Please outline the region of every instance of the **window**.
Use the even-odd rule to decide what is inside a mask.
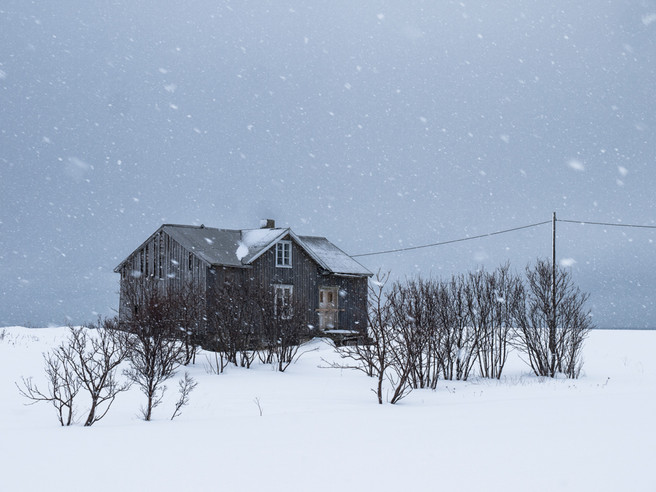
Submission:
[[[292,315],[292,303],[293,285],[275,285],[275,302],[274,306],[275,310],[275,314],[284,319],[289,319]]]
[[[190,251],[190,253],[188,253],[188,269],[190,272],[193,268],[193,255]]]
[[[292,264],[292,245],[291,241],[281,241],[276,244],[276,267],[287,267],[291,268]]]

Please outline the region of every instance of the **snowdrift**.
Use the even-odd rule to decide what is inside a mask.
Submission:
[[[14,384],[24,375],[44,384],[42,353],[66,338],[67,328],[32,329],[9,327],[0,329],[0,437],[0,489],[9,491],[66,490],[180,491],[185,490],[347,491],[428,490],[579,491],[656,490],[656,478],[650,468],[656,459],[654,415],[656,407],[656,331],[593,331],[584,348],[584,369],[580,380],[535,378],[514,352],[501,380],[472,379],[466,382],[441,381],[436,391],[416,390],[398,405],[376,405],[372,380],[354,370],[327,368],[337,357],[329,343],[317,339],[306,347],[304,355],[283,374],[261,364],[250,369],[230,368],[222,375],[209,374],[203,353],[188,370],[199,384],[178,419],[169,421],[176,398],[176,380],[171,381],[164,403],[155,409],[153,422],[144,422],[137,416],[143,397],[135,388],[119,396],[106,418],[91,427],[59,427],[53,408],[44,403],[27,407]]]

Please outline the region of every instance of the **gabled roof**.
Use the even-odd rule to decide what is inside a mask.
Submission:
[[[240,250],[238,254],[243,264],[250,264],[256,259],[286,236],[291,233],[291,229],[269,228],[242,230],[241,235]]]
[[[164,225],[161,229],[187,250],[194,253],[203,261],[210,265],[239,266],[243,266],[236,253],[241,236],[241,231],[203,227],[172,225]]]
[[[363,275],[372,276],[371,272],[324,237],[300,236],[299,244],[326,270],[336,274],[355,275]]]
[[[114,272],[119,272],[124,263],[136,252],[143,248],[158,232],[162,231],[166,233],[188,251],[193,253],[202,261],[208,265],[220,265],[238,267],[244,266],[235,253],[238,247],[241,236],[241,230],[218,229],[202,226],[196,226],[169,224],[165,224],[160,227],[115,268]]]
[[[334,274],[364,276],[372,276],[368,270],[324,237],[298,236],[289,228],[272,228],[237,230],[220,229],[201,226],[195,226],[164,224],[134,251],[141,249],[161,229],[188,251],[193,253],[202,261],[209,265],[236,267],[244,267],[249,265],[285,237],[295,242],[316,262],[326,271]],[[116,267],[115,272],[118,272],[127,258]]]

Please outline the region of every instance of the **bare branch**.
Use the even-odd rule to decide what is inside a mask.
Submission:
[[[179,384],[179,390],[180,396],[176,404],[175,409],[171,417],[171,420],[180,415],[182,407],[187,405],[189,402],[189,396],[191,392],[195,389],[198,383],[185,371],[184,378],[180,379]]]

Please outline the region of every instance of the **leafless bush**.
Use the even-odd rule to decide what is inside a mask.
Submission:
[[[278,371],[284,372],[297,357],[302,343],[310,337],[310,330],[307,323],[307,307],[303,299],[299,297],[284,298],[276,295],[275,289],[264,289],[258,291],[256,304],[261,314],[261,325],[260,338],[261,342],[259,354],[262,362],[275,364]]]
[[[393,311],[392,301],[384,291],[390,275],[379,272],[369,284],[368,342],[352,346],[337,347],[337,350],[343,360],[351,360],[354,364],[335,364],[336,367],[354,368],[376,379],[376,386],[373,390],[376,395],[379,404],[383,404],[385,397],[385,381],[390,384],[391,398],[387,399],[394,404],[411,392],[410,375],[413,367],[408,347],[412,345],[412,338],[405,338],[408,333],[399,322],[399,313]]]
[[[69,327],[69,335],[67,340],[51,352],[44,355],[46,376],[48,380],[48,391],[43,394],[30,379],[23,379],[22,384],[19,388],[20,393],[34,403],[38,401],[49,401],[56,407],[61,425],[71,425],[74,418],[74,399],[83,388],[90,397],[90,406],[83,426],[90,426],[99,421],[106,415],[118,394],[128,389],[130,384],[118,381],[116,374],[118,367],[126,357],[128,349],[127,334],[118,331],[116,319],[99,319],[97,323],[86,328]],[[91,329],[94,333],[88,334]]]
[[[263,409],[259,397],[255,397],[253,401],[256,405],[258,407],[259,415],[259,416],[263,416]]]
[[[421,353],[418,350],[418,341],[420,334],[409,324],[393,323],[389,326],[391,343],[389,352],[391,357],[391,362],[386,373],[386,377],[391,387],[391,397],[389,397],[389,402],[394,405],[409,394],[413,388],[411,377],[417,365],[417,360]]]
[[[478,341],[470,320],[466,291],[466,278],[463,274],[451,278],[449,282],[440,282],[438,293],[438,315],[440,322],[438,351],[442,362],[442,375],[445,380],[467,380],[476,361]]]
[[[210,348],[218,352],[211,366],[221,373],[225,366],[224,361],[246,368],[250,367],[256,355],[263,363],[274,364],[281,373],[296,359],[301,343],[309,337],[309,330],[307,322],[307,307],[301,299],[293,296],[285,298],[276,295],[275,287],[254,286],[249,282],[244,284],[234,281],[214,288],[210,298],[208,317]]]
[[[388,295],[391,309],[392,319],[391,328],[394,341],[391,347],[393,356],[396,362],[393,366],[397,369],[399,382],[404,377],[409,378],[409,383],[415,388],[436,387],[440,369],[440,355],[437,349],[439,337],[437,322],[435,296],[436,285],[435,281],[419,279],[395,283]]]
[[[175,375],[176,370],[185,361],[185,345],[179,336],[179,324],[176,309],[176,303],[171,301],[170,295],[157,279],[139,279],[126,285],[124,293],[129,307],[125,317],[121,321],[122,328],[130,334],[130,349],[128,359],[131,365],[124,373],[146,396],[146,405],[141,412],[144,420],[149,421],[152,417],[152,410],[160,404],[166,389],[165,382]]]
[[[177,339],[169,338],[157,333],[150,333],[142,331],[133,334],[132,346],[129,357],[131,367],[125,371],[125,375],[140,388],[147,398],[146,406],[140,411],[145,421],[150,421],[152,417],[152,410],[161,403],[166,387],[164,383],[175,375],[177,368],[183,363],[184,345]]]
[[[242,285],[236,282],[231,282],[215,287],[211,290],[209,308],[207,317],[209,348],[220,353],[220,357],[237,366],[250,368],[255,356],[254,349],[259,342],[258,333],[262,320],[262,314],[259,304],[260,292],[247,284]],[[224,367],[222,363],[216,367],[222,372]]]
[[[184,378],[180,379],[179,384],[179,392],[180,396],[175,406],[174,412],[171,417],[171,420],[181,415],[181,409],[189,403],[189,396],[191,392],[195,389],[198,383],[185,371]]]
[[[389,296],[396,327],[401,327],[407,350],[412,359],[411,381],[414,388],[436,388],[440,375],[446,379],[467,379],[477,359],[478,333],[472,320],[472,314],[476,310],[471,306],[474,299],[470,285],[470,277],[462,276],[453,276],[449,282],[438,280],[418,278],[395,283]]]
[[[167,301],[172,304],[170,312],[174,314],[177,332],[177,336],[184,344],[184,357],[183,364],[187,365],[195,362],[197,351],[204,338],[205,331],[206,301],[202,291],[196,283],[189,282],[176,291],[171,285],[167,289]]]
[[[521,289],[521,281],[510,272],[509,266],[505,265],[490,273],[483,270],[465,275],[455,276],[448,282],[418,278],[395,283],[390,296],[397,324],[403,327],[405,340],[410,340],[406,344],[414,360],[411,376],[414,388],[435,388],[440,374],[446,379],[467,379],[477,361],[481,376],[499,378],[506,362],[512,333],[512,316],[518,293]]]
[[[166,318],[161,320],[166,324],[167,336],[176,338],[182,342],[184,346],[183,365],[194,363],[198,348],[204,340],[206,329],[206,300],[202,290],[198,284],[192,281],[176,286],[156,277],[134,277],[129,279],[122,284],[122,300],[121,329],[129,331],[128,323],[133,325],[145,316],[145,311],[149,310],[157,304],[158,316]],[[155,316],[152,312],[148,316]]]
[[[527,284],[526,293],[516,311],[517,329],[517,347],[527,355],[529,364],[536,375],[553,377],[560,372],[571,378],[578,378],[581,368],[581,352],[584,341],[592,327],[589,312],[584,307],[589,296],[573,284],[570,273],[560,267],[556,267],[555,288],[555,300],[552,293],[553,271],[551,263],[545,260],[539,259],[534,266],[527,266],[526,270]]]
[[[100,420],[106,415],[118,394],[128,389],[131,384],[117,380],[117,368],[127,356],[129,347],[127,333],[117,330],[117,319],[103,319],[99,319],[97,323],[86,328],[70,328],[68,341],[58,349],[71,368],[82,387],[86,390],[90,398],[90,407],[84,426],[90,426]],[[94,330],[95,334],[89,334],[89,330]]]
[[[43,354],[45,366],[45,372],[48,383],[48,389],[42,392],[33,381],[31,377],[22,379],[22,385],[16,383],[19,393],[30,401],[28,405],[42,401],[51,403],[57,412],[58,420],[62,426],[70,426],[74,422],[75,416],[74,400],[81,388],[80,382],[71,366],[71,362],[65,355],[60,346],[52,352]]]
[[[204,366],[207,373],[217,375],[222,374],[227,366],[231,363],[227,358],[223,352],[215,351],[208,351],[205,357],[206,359],[206,363]]]
[[[507,359],[513,332],[514,315],[518,303],[523,291],[521,280],[510,272],[509,263],[491,272],[481,270],[468,275],[465,290],[469,319],[476,338],[476,354],[481,376],[489,378],[500,378]]]
[[[385,382],[390,383],[389,402],[396,403],[414,388],[435,388],[440,374],[446,379],[466,380],[477,363],[481,376],[500,379],[510,350],[515,344],[528,354],[529,362],[537,375],[552,375],[559,371],[570,377],[577,377],[581,368],[580,356],[583,342],[591,327],[590,318],[584,307],[587,296],[573,286],[567,273],[559,269],[557,280],[557,318],[553,319],[550,266],[545,262],[538,262],[535,268],[527,268],[528,290],[507,264],[489,273],[483,270],[464,275],[454,276],[447,282],[419,278],[395,283],[389,290],[385,289],[389,276],[379,274],[369,284],[368,343],[336,348],[343,360],[353,361],[332,366],[357,369],[378,380],[375,391],[379,403],[383,404]]]
[[[388,327],[390,320],[390,314],[389,305],[386,301],[384,293],[385,286],[389,279],[389,273],[384,274],[379,271],[369,283],[368,342],[352,346],[335,347],[342,359],[353,361],[353,364],[339,364],[335,366],[356,369],[362,371],[369,376],[376,379],[375,393],[379,404],[384,404],[384,384],[386,372],[390,364],[388,332]]]

